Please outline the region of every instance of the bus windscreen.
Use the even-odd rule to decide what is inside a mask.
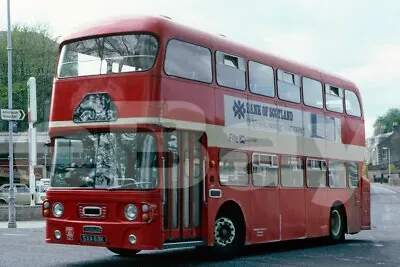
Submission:
[[[99,37],[67,43],[63,46],[61,51],[58,69],[58,77],[62,78],[119,73],[145,71],[151,69],[155,61],[158,51],[158,41],[154,36],[147,34],[134,34],[130,35],[121,35],[115,36]]]
[[[53,166],[51,174],[51,187],[62,187],[87,189],[138,190],[146,190],[156,188],[158,183],[158,176],[156,140],[152,133],[137,132],[139,133],[96,133],[76,134],[72,136],[55,137],[53,160]]]

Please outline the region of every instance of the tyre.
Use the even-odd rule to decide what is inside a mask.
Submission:
[[[338,207],[335,207],[331,209],[330,217],[330,221],[329,225],[330,229],[330,239],[335,242],[337,242],[344,241],[345,237],[345,224],[346,226],[345,218],[343,214],[343,209],[342,209]]]
[[[116,254],[117,254],[122,257],[132,257],[136,255],[141,250],[132,250],[126,249],[112,248],[108,247],[107,249]]]
[[[0,199],[0,205],[6,205],[7,204],[5,200]]]
[[[243,247],[244,243],[245,236],[244,225],[238,216],[226,215],[221,215],[216,218],[214,225],[214,245],[212,248],[213,252],[213,256],[220,259],[230,259],[234,257],[239,251]]]

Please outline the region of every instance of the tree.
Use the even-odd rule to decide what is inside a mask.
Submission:
[[[12,79],[13,83],[13,108],[27,110],[27,81],[31,76],[36,78],[37,90],[38,125],[41,126],[38,130],[43,130],[44,115],[44,100],[50,99],[54,73],[56,66],[58,43],[56,39],[50,35],[48,27],[41,25],[37,26],[15,25],[12,30],[11,36],[12,38],[12,53],[13,75]],[[0,108],[8,108],[8,74],[7,40],[5,33],[0,36]],[[18,131],[27,131],[28,123],[27,119],[18,123]],[[4,121],[0,123],[0,131],[8,131],[8,122]]]
[[[390,164],[389,168],[391,173],[395,173],[396,171],[397,170],[395,165],[394,164]]]
[[[382,116],[379,116],[376,120],[373,126],[374,128],[374,134],[375,136],[379,134],[384,133],[391,132],[393,128],[393,124],[396,123],[400,126],[400,109],[394,108],[387,110],[387,113]]]
[[[363,163],[363,168],[362,172],[363,176],[364,177],[368,178],[368,166],[366,162]]]

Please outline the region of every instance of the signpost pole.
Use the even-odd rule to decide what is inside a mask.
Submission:
[[[36,133],[36,129],[33,125],[37,120],[37,114],[36,91],[36,80],[34,77],[30,77],[27,83],[28,91],[28,114],[29,130],[28,134],[29,134],[28,138],[29,148],[29,184],[31,196],[31,206],[35,206],[36,184],[36,180],[34,172],[34,167],[37,163],[37,153],[36,146],[37,142]]]
[[[9,182],[10,186],[9,203],[9,215],[8,228],[17,228],[16,220],[15,207],[15,199],[14,184],[13,151],[13,133],[12,131],[13,121],[9,119]],[[12,110],[12,54],[11,33],[11,29],[10,6],[10,0],[8,0],[7,3],[8,27],[7,36],[8,65],[8,108]]]

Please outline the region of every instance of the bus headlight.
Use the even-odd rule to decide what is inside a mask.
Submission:
[[[63,215],[64,209],[63,205],[59,202],[58,202],[54,204],[53,207],[52,212],[53,210],[53,215],[56,217],[61,217]]]
[[[136,219],[138,212],[137,207],[135,205],[131,204],[130,204],[126,206],[125,211],[125,215],[126,219],[132,221]]]

